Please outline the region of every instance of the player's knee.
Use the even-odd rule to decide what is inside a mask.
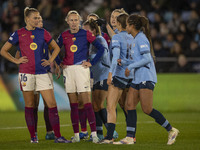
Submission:
[[[143,112],[148,115],[151,113],[152,109],[150,108],[142,108]]]

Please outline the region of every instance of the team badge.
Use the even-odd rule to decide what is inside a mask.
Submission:
[[[72,52],[76,52],[77,50],[78,49],[76,45],[71,45],[70,49]]]
[[[45,49],[43,49],[43,53],[45,54]]]
[[[36,37],[33,35],[30,36],[32,40],[33,39]]]
[[[22,86],[25,87],[26,86],[26,82],[23,82]]]
[[[30,49],[32,50],[36,50],[37,48],[37,44],[33,42],[30,44]]]
[[[74,38],[72,38],[73,43],[76,39],[75,36]]]

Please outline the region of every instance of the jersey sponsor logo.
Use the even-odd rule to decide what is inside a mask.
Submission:
[[[73,43],[75,40],[76,42],[76,37],[72,38]]]
[[[112,40],[112,43],[118,43],[120,41],[116,40]]]
[[[77,47],[76,45],[71,45],[70,49],[72,53],[73,52],[76,52],[78,48]]]
[[[32,50],[36,50],[37,48],[37,44],[33,42],[30,44],[30,49]]]
[[[148,45],[144,44],[146,45],[140,45],[140,48],[148,48]]]
[[[30,36],[32,40],[33,39],[36,37],[33,35]]]

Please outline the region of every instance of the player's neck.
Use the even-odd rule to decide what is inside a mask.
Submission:
[[[77,33],[79,31],[79,27],[78,29],[70,29],[70,31],[73,35],[73,33]]]
[[[29,25],[27,25],[26,28],[28,30],[34,30],[36,28]]]
[[[135,38],[138,33],[140,32],[136,30],[134,32],[133,29],[131,35]]]

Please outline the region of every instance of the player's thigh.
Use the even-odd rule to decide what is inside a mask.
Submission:
[[[25,105],[25,107],[34,107],[34,92],[32,91],[22,91],[24,99]]]
[[[138,90],[134,88],[130,87],[127,94],[126,106],[127,110],[129,110],[136,109],[136,107],[139,101],[139,90]]]
[[[53,89],[50,89],[46,90],[41,90],[40,92],[44,100],[49,108],[52,108],[57,106],[56,103],[55,97]]]

